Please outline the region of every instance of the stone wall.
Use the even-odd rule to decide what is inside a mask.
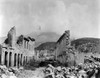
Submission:
[[[68,30],[66,31],[65,32],[62,36],[61,36],[57,42],[56,51],[55,49],[56,59],[57,57],[58,56],[63,52],[66,52],[67,47],[70,46],[69,36],[71,35],[69,35],[70,31]]]
[[[7,35],[8,39],[8,44],[11,48],[13,46],[14,47],[16,43],[16,30],[14,26],[13,28],[11,28]]]
[[[0,64],[2,64],[8,66],[8,67],[11,66],[17,67],[22,66],[28,63],[29,59],[30,61],[34,55],[35,51],[34,50],[35,39],[34,39],[30,37],[26,37],[22,35],[18,37],[16,37],[16,30],[14,26],[13,29],[12,27],[8,33],[7,37],[6,42],[3,43],[0,47],[0,60],[1,58],[0,62],[1,60]]]
[[[57,42],[56,51],[55,49],[56,60],[60,61],[62,63],[68,63],[69,64],[70,62],[70,65],[74,65],[75,61],[74,59],[75,59],[74,49],[70,44],[70,31],[68,30],[66,31],[65,32],[62,36],[61,36]]]

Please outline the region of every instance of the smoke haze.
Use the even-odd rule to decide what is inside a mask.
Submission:
[[[71,31],[71,36],[74,37],[99,37],[100,39],[99,30],[100,25],[99,22],[100,11],[99,4],[99,0],[0,0],[0,37],[5,36],[6,36],[7,32],[9,31],[11,27],[15,26],[17,31],[17,35],[24,34],[28,34],[34,32],[34,33],[39,32],[54,32],[58,34],[62,34],[65,30],[70,29]]]

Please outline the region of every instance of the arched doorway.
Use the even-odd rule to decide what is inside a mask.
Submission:
[[[8,60],[7,55],[9,54],[7,53],[9,52],[5,51],[4,63],[7,67]]]
[[[26,57],[26,64],[27,62],[27,55]]]
[[[17,58],[17,54],[15,52],[14,57],[14,66],[16,66]]]
[[[10,67],[12,63],[11,58],[12,60],[12,52],[10,52],[9,55],[9,65]]]
[[[20,65],[20,54],[18,54],[18,68]]]
[[[24,66],[26,62],[25,59],[25,55],[24,58],[23,64]]]

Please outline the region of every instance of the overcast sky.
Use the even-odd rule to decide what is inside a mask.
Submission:
[[[28,34],[32,32],[39,32],[39,30],[40,28],[42,33],[43,31],[48,32],[55,32],[58,34],[62,34],[65,30],[70,29],[71,31],[71,36],[74,37],[99,37],[100,39],[100,32],[99,30],[100,26],[100,22],[99,24],[100,18],[99,20],[100,15],[99,0],[0,0],[0,37],[5,36],[6,36],[7,32],[9,31],[11,27],[15,26],[16,27],[17,35],[24,34]]]

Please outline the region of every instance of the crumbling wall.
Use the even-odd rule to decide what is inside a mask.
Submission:
[[[65,30],[65,34],[66,42],[66,47],[70,45],[70,31],[68,29],[66,32]]]
[[[12,27],[8,33],[7,35],[8,39],[8,45],[12,47],[13,46],[15,46],[16,40],[16,31],[15,27]]]
[[[56,59],[62,63],[68,63],[68,65],[70,66],[70,65],[75,65],[75,60],[74,60],[75,59],[75,54],[74,54],[74,51],[75,51],[74,48],[71,46],[71,44],[70,44],[70,31],[69,30],[65,31],[65,33],[63,34],[63,37],[62,36],[60,37],[61,38],[60,41],[59,41],[60,43],[57,44],[57,47],[55,51],[56,52],[55,54],[56,54]],[[61,37],[62,37],[62,38]]]

